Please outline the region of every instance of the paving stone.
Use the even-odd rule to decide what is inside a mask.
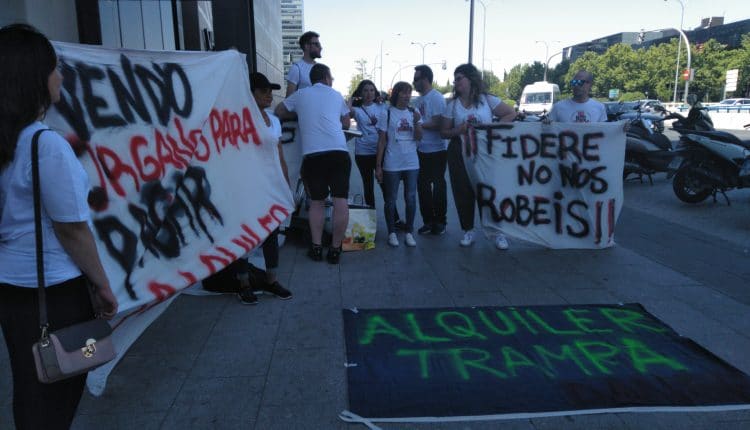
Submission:
[[[262,329],[254,330],[250,329],[214,331],[207,340],[202,351],[198,356],[190,374],[190,378],[197,377],[203,378],[216,377],[222,378],[231,377],[244,377],[265,375],[268,371],[273,349],[273,343],[277,333],[274,326],[271,331]]]
[[[345,422],[338,418],[338,414],[344,409],[342,405],[319,401],[290,404],[285,406],[265,405],[260,410],[255,429],[272,430],[308,430],[315,429],[338,430],[351,430],[357,428],[358,426]]]
[[[192,378],[185,383],[171,408],[162,425],[162,429],[238,429],[253,428],[257,416],[265,382],[265,376],[252,378],[244,377],[222,378]]]
[[[154,412],[160,412],[166,414],[187,378],[196,359],[196,355],[181,353],[177,354],[143,355],[127,354],[115,368],[114,372],[109,376],[106,389],[100,397],[96,398],[85,392],[78,409],[78,414],[102,414],[109,415],[132,414],[136,411],[145,413]]]
[[[129,430],[133,429],[144,430],[158,430],[162,429],[162,422],[164,418],[164,413],[150,413],[130,411],[126,413],[109,413],[87,414],[79,413],[75,418],[71,426],[71,430],[97,430],[101,429],[116,430]],[[4,427],[0,426],[0,428],[13,428],[11,427]]]
[[[344,350],[316,349],[280,349],[275,352],[268,375],[270,383],[266,386],[261,407],[272,406],[279,406],[289,409],[293,409],[314,403],[319,403],[322,399],[326,400],[337,414],[346,407],[346,374],[344,365],[346,358]],[[289,407],[294,404],[294,408]]]
[[[621,420],[617,414],[609,413],[604,414],[576,415],[567,416],[542,418],[535,418],[531,420],[536,430],[579,429],[584,430],[626,430],[630,427]]]

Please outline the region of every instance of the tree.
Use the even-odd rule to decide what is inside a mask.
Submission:
[[[348,94],[350,95],[353,94],[360,82],[365,79],[364,75],[361,73],[356,73],[351,77]]]

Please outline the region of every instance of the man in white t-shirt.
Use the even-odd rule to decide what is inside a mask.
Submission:
[[[424,225],[416,231],[421,234],[433,233],[437,235],[444,234],[446,227],[447,199],[447,189],[445,177],[447,162],[447,148],[446,141],[440,137],[440,131],[443,114],[446,108],[446,103],[443,95],[433,88],[433,73],[430,67],[426,65],[415,66],[413,81],[414,88],[421,95],[415,102],[415,107],[420,113],[423,122],[422,127],[423,131],[422,138],[418,145],[419,171],[417,186],[420,210]]]
[[[607,116],[605,106],[600,102],[590,98],[590,93],[594,77],[592,73],[582,70],[576,73],[574,77],[570,82],[573,93],[573,98],[560,101],[554,104],[548,116],[549,121],[562,122],[576,122],[580,123],[603,122],[607,121]]]
[[[310,75],[311,68],[316,64],[316,59],[321,57],[322,47],[319,40],[319,34],[312,31],[308,31],[303,34],[298,41],[300,48],[303,52],[303,58],[292,64],[287,74],[287,86],[286,97],[292,95],[296,90],[312,86]]]
[[[327,66],[317,63],[311,68],[310,77],[313,85],[295,92],[276,107],[275,114],[283,119],[289,118],[293,112],[297,113],[303,157],[301,176],[310,197],[309,221],[312,243],[308,255],[315,261],[322,261],[322,248],[321,244],[324,221],[324,201],[330,193],[333,198],[333,223],[332,242],[327,255],[328,263],[338,264],[341,252],[341,245],[348,222],[348,204],[349,178],[351,163],[343,129],[348,129],[350,124],[350,110],[342,95],[332,88],[333,78]]]

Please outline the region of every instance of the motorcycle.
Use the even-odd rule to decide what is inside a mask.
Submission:
[[[698,103],[696,95],[690,94],[687,100],[691,107],[687,117],[674,113],[669,114],[666,118],[677,118],[671,127],[679,133],[681,146],[677,149],[678,155],[671,166],[678,167],[673,179],[673,191],[680,200],[687,203],[699,203],[712,196],[715,203],[717,193],[722,193],[728,205],[732,205],[725,191],[737,188],[750,187],[750,143],[744,142],[731,133],[715,130],[713,123],[705,108]]]
[[[666,111],[662,106],[657,105],[652,108],[656,113],[643,112],[639,103],[627,110],[627,105],[619,103],[614,112],[610,111],[608,117],[609,121],[615,121],[625,119],[629,121],[626,133],[626,143],[625,160],[623,174],[623,180],[627,180],[630,175],[635,175],[642,181],[644,176],[648,177],[651,184],[654,185],[652,175],[659,172],[667,172],[669,179],[675,170],[670,165],[676,154],[668,137],[663,134]]]

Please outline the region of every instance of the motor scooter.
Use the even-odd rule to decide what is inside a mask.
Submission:
[[[675,170],[669,167],[675,155],[670,139],[662,133],[664,129],[663,123],[664,119],[663,110],[660,106],[654,108],[661,113],[655,114],[642,112],[639,107],[633,112],[622,114],[621,119],[630,119],[629,126],[626,133],[626,146],[623,179],[628,179],[628,175],[636,175],[642,182],[643,176],[647,176],[651,185],[653,185],[653,174],[665,171],[670,179]]]
[[[626,141],[625,160],[623,172],[623,179],[625,180],[632,175],[642,181],[644,176],[648,177],[651,184],[654,185],[652,175],[659,172],[666,172],[669,179],[675,170],[669,167],[675,155],[670,139],[663,134],[666,111],[661,105],[652,107],[656,113],[650,113],[642,111],[640,103],[631,109],[617,110],[608,115],[610,121],[627,120],[629,121],[626,133]]]
[[[728,205],[732,205],[725,191],[737,188],[750,187],[750,143],[744,142],[731,133],[715,130],[711,119],[705,108],[701,106],[694,94],[689,94],[687,100],[691,107],[687,117],[671,112],[666,118],[676,118],[671,127],[681,135],[677,155],[670,166],[677,168],[673,181],[673,191],[678,198],[687,203],[700,203],[712,195],[715,202],[717,193],[722,193]]]

